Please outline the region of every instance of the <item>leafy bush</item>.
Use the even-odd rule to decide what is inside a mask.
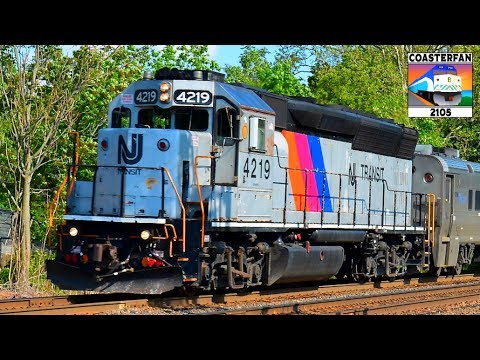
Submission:
[[[3,267],[5,268],[0,269],[0,285],[3,285],[8,283],[9,282],[9,278],[10,268],[6,267]]]

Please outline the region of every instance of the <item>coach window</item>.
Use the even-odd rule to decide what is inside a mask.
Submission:
[[[230,107],[224,107],[217,110],[216,129],[216,145],[224,145],[224,138],[238,138],[238,126],[235,126],[233,119],[235,118],[235,110]]]
[[[170,128],[170,110],[162,109],[158,107],[154,107],[152,108],[147,108],[141,109],[138,113],[138,122],[137,127],[144,128],[155,128],[159,129]]]
[[[475,194],[475,211],[480,211],[480,191],[476,191]]]
[[[208,128],[208,111],[203,109],[186,108],[184,109],[177,109],[175,113],[175,128],[178,129],[196,131],[206,131]]]
[[[130,126],[131,112],[129,108],[122,107],[118,107],[113,110],[112,115],[112,120],[111,127],[114,128],[127,128]]]
[[[468,195],[468,210],[472,210],[473,202],[473,190],[469,190]]]
[[[249,148],[251,151],[255,151],[264,152],[265,150],[265,127],[266,119],[258,117],[252,116],[250,119],[250,129]]]

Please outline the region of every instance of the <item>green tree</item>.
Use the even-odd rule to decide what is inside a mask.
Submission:
[[[286,47],[281,48],[275,55],[275,60],[271,62],[267,60],[268,50],[265,48],[256,48],[252,46],[245,46],[240,57],[240,65],[231,66],[227,65],[225,69],[227,76],[227,81],[231,83],[243,83],[265,89],[280,94],[295,96],[310,96],[311,92],[307,85],[303,83],[299,74],[302,63],[300,58],[297,53],[289,51]]]
[[[9,178],[2,184],[7,193],[11,207],[20,214],[19,226],[13,230],[16,248],[15,261],[13,269],[13,279],[16,286],[22,288],[29,284],[29,272],[31,253],[31,208],[32,182],[36,174],[49,160],[50,154],[55,151],[59,141],[73,125],[78,115],[75,111],[75,104],[82,89],[88,81],[92,65],[87,62],[78,62],[64,55],[60,47],[54,46],[0,46],[0,58],[5,59],[0,68],[0,123],[4,132],[0,146],[5,149],[4,162],[0,163],[1,173]]]
[[[327,48],[318,52],[319,59],[309,80],[309,84],[318,103],[329,104],[339,104],[374,114],[380,117],[394,118],[396,122],[408,123],[406,95],[403,88],[402,75],[391,57],[375,46],[343,46],[334,48]]]
[[[159,51],[155,50],[152,51],[152,57],[149,63],[152,69],[156,70],[165,67],[183,69],[189,69],[193,70],[198,69],[219,71],[221,66],[215,61],[210,59],[207,45],[181,45],[179,46],[167,45]]]

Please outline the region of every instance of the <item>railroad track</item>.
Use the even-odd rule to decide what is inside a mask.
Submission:
[[[220,307],[226,305],[234,305],[239,303],[270,302],[284,297],[287,303],[282,310],[282,305],[265,306],[245,308],[241,310],[214,310],[207,313],[212,314],[268,314],[291,313],[302,313],[306,311],[318,311],[314,300],[302,304],[296,303],[288,303],[289,298],[312,297],[320,295],[341,294],[379,289],[391,289],[435,283],[442,284],[447,284],[455,282],[473,282],[478,274],[465,274],[453,277],[445,276],[434,278],[426,278],[400,279],[393,282],[370,282],[362,284],[354,283],[283,289],[271,289],[251,292],[204,295],[184,297],[167,297],[163,296],[146,298],[105,300],[113,297],[85,295],[11,299],[0,301],[0,314],[17,315],[31,314],[29,315],[74,315],[107,313],[129,308],[143,309],[150,308],[168,308],[172,309],[194,307]],[[353,311],[361,311],[365,314],[365,308]],[[372,307],[366,313],[372,313]],[[383,296],[378,293],[377,298]],[[353,302],[354,297],[350,297]]]
[[[272,305],[257,307],[244,308],[240,310],[221,310],[214,312],[203,313],[207,315],[263,315],[296,314],[337,315],[356,315],[393,314],[405,314],[407,311],[425,309],[434,306],[439,306],[456,304],[468,301],[476,301],[480,300],[480,283],[475,284],[453,285],[440,289],[417,289],[395,294],[378,294],[367,296],[357,296],[346,299],[320,300],[316,300],[297,302],[292,302],[279,305]]]

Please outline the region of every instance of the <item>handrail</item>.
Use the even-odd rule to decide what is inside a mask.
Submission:
[[[194,161],[194,169],[198,193],[201,212],[201,228],[200,245],[203,249],[204,244],[205,218],[205,213],[202,196],[201,192],[201,188],[199,183],[198,172],[198,167],[197,160],[201,158],[210,159],[214,159],[215,157],[214,156],[206,155],[196,155]]]
[[[381,210],[382,214],[381,221],[382,226],[389,225],[385,223],[385,198],[386,192],[391,195],[394,202],[399,199],[400,194],[404,195],[405,203],[404,205],[405,211],[397,211],[396,206],[394,208],[394,218],[397,215],[404,217],[404,225],[409,214],[408,207],[408,200],[418,194],[411,191],[389,189],[387,180],[383,179],[378,180],[362,178],[361,175],[353,175],[323,171],[316,169],[307,169],[285,168],[288,170],[299,171],[303,173],[313,172],[314,173],[319,173],[323,175],[322,188],[321,194],[315,195],[300,193],[293,193],[292,196],[297,196],[302,198],[302,202],[305,206],[302,206],[300,211],[305,212],[305,207],[308,199],[312,197],[318,198],[322,205],[322,215],[325,201],[326,178],[327,174],[333,177],[338,177],[338,196],[331,195],[327,198],[334,199],[338,199],[338,205],[336,205],[337,220],[337,224],[340,223],[339,219],[343,200],[353,200],[353,212],[355,225],[357,223],[356,219],[357,213],[357,201],[364,205],[361,208],[367,210],[368,220],[366,225],[370,226],[371,211],[376,211],[372,207],[372,198],[373,186],[375,182],[382,182],[382,193]],[[344,177],[354,179],[354,198],[347,197],[347,198],[341,196],[342,185]],[[358,198],[357,180],[363,180],[369,184],[366,198]],[[286,202],[284,199],[284,206],[283,211],[286,212]],[[288,185],[286,181],[283,185]],[[323,225],[323,215],[321,222]],[[397,225],[393,224],[395,228]],[[394,220],[395,224],[397,219]]]
[[[304,213],[308,197],[318,197],[322,204],[321,219],[322,226],[324,222],[324,211],[326,179],[327,175],[338,176],[340,187],[342,182],[342,177],[346,177],[353,180],[355,185],[354,194],[354,203],[353,207],[354,225],[357,225],[356,217],[357,215],[357,200],[361,203],[365,203],[366,199],[357,199],[357,180],[364,180],[369,182],[368,201],[370,202],[366,208],[368,215],[367,224],[361,224],[370,226],[370,219],[371,211],[375,211],[371,207],[371,194],[373,182],[382,182],[382,190],[381,227],[386,226],[385,209],[385,197],[386,193],[391,194],[395,197],[401,194],[405,195],[405,212],[400,212],[396,211],[395,217],[399,214],[403,214],[404,220],[404,228],[406,228],[407,218],[409,214],[408,209],[408,200],[418,193],[413,193],[412,191],[398,190],[390,188],[388,181],[385,179],[364,178],[360,175],[355,175],[323,170],[317,168],[313,169],[289,167],[290,166],[281,166],[278,145],[273,145],[276,149],[276,157],[279,168],[285,170],[285,182],[283,184],[287,190],[288,182],[288,171],[299,171],[306,174],[310,172],[323,174],[322,189],[322,193],[316,196],[305,193],[293,193],[290,195],[299,197],[303,200],[304,198],[305,207],[301,207]],[[283,222],[286,223],[286,209],[287,195],[285,195],[283,213]],[[341,201],[345,199],[339,194],[338,199],[339,205],[337,208],[337,215],[340,216]],[[337,199],[333,196],[329,196],[330,199]],[[393,226],[396,227],[396,220],[395,218]],[[339,222],[337,217],[337,224]]]
[[[436,195],[432,193],[428,193],[427,195],[426,193],[427,201],[427,233],[428,239],[431,243],[432,248],[433,247],[435,242],[435,211],[436,199]]]
[[[79,132],[69,132],[69,135],[75,135],[75,142],[73,159],[74,161],[74,165],[79,165],[79,152],[78,150],[80,145]],[[68,191],[67,196],[70,196],[73,190],[73,189],[75,182],[75,178],[78,171],[78,166],[73,166],[71,167],[72,177],[73,181],[70,182]]]
[[[182,236],[183,238],[182,249],[184,253],[186,250],[186,211],[181,198],[178,192],[174,182],[170,174],[169,170],[165,167],[163,167],[163,169],[166,173],[168,177],[176,195],[182,209]]]
[[[49,220],[47,229],[48,239],[48,246],[51,247],[51,240],[50,231],[53,225],[54,215],[56,206],[57,206],[60,194],[68,179],[68,175],[65,175],[65,176],[62,182],[56,192],[49,206]]]
[[[173,257],[172,245],[173,241],[177,241],[177,235],[175,227],[174,228],[173,224],[164,224],[164,229],[167,240],[170,237],[168,231],[168,227],[172,228],[173,234],[173,240],[170,240],[169,243],[169,256],[172,257]]]
[[[47,229],[48,239],[48,246],[51,247],[51,240],[50,231],[53,225],[54,215],[56,207],[58,204],[60,194],[67,182],[69,177],[68,173],[66,174],[62,182],[56,192],[49,206],[49,220]],[[75,135],[74,157],[73,155],[74,164],[70,168],[70,172],[72,173],[72,177],[75,178],[77,171],[78,173],[79,159],[79,152],[78,150],[80,145],[79,132],[75,131],[76,132],[68,132],[68,135]],[[70,182],[67,197],[71,195],[74,185],[75,181]]]

